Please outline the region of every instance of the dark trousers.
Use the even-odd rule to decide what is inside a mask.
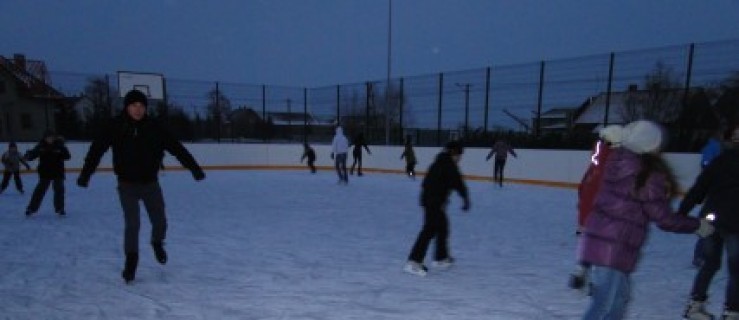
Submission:
[[[348,181],[347,169],[346,166],[347,158],[347,154],[345,153],[340,153],[335,155],[335,167],[340,180],[341,181]]]
[[[4,170],[2,182],[0,185],[0,191],[3,191],[8,187],[11,176],[13,177],[15,184],[17,190],[22,192],[23,191],[23,187],[22,182],[20,178],[20,173],[17,171]]]
[[[415,241],[408,259],[415,262],[422,263],[429,245],[432,239],[436,238],[436,245],[434,259],[439,260],[445,259],[449,256],[448,251],[449,223],[445,212],[443,208],[433,207],[424,207],[424,224]]]
[[[312,173],[316,173],[316,168],[314,164],[314,160],[309,160],[308,159],[307,164],[311,172]]]
[[[353,174],[356,165],[358,175],[362,174],[361,170],[362,168],[362,154],[360,151],[359,153],[355,152],[353,154],[353,163],[350,169],[350,173]]]
[[[52,184],[53,194],[54,192],[53,199],[55,211],[59,212],[63,210],[65,205],[64,200],[65,189],[64,184],[64,178],[48,179],[40,178],[34,190],[29,204],[27,210],[31,212],[36,212],[39,208],[42,201],[47,191],[50,184]]]
[[[725,293],[725,305],[728,310],[739,311],[739,234],[722,233],[717,232],[704,239],[703,244],[703,254],[704,262],[695,277],[692,290],[691,295],[694,300],[705,301],[707,298],[707,292],[715,274],[720,268],[724,247],[727,253],[727,263],[729,278]]]
[[[494,162],[494,182],[497,182],[501,187],[503,182],[504,176],[503,171],[504,173],[504,168],[506,163],[506,159],[495,159]]]
[[[406,164],[406,174],[410,176],[416,175],[415,174],[415,167],[416,163],[414,162],[410,162]]]
[[[124,249],[125,253],[138,253],[139,249],[140,211],[139,201],[143,202],[151,224],[151,237],[150,241],[153,243],[162,243],[166,236],[167,226],[167,221],[165,213],[165,205],[161,189],[159,183],[155,182],[146,184],[138,184],[119,182],[118,187],[119,197],[123,211],[125,224],[124,233]]]

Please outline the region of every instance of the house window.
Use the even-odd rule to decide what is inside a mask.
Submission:
[[[32,118],[30,114],[26,113],[22,113],[20,118],[21,122],[21,128],[24,129],[31,129],[32,127]]]

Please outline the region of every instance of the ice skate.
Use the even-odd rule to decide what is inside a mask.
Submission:
[[[424,265],[414,261],[408,261],[404,267],[404,271],[408,273],[420,276],[426,276],[428,270]]]
[[[448,269],[452,267],[455,261],[453,257],[447,257],[447,258],[439,260],[434,261],[432,265],[437,268],[442,269]]]
[[[713,320],[715,315],[708,313],[705,309],[705,302],[703,301],[690,300],[687,305],[685,310],[683,319],[690,320]]]
[[[163,242],[152,242],[151,244],[155,254],[157,261],[161,264],[166,264],[166,263],[168,259],[167,253],[164,249],[163,246]]]
[[[127,253],[126,256],[125,267],[121,274],[122,277],[127,284],[133,281],[135,278],[136,271],[138,263],[138,253]]]

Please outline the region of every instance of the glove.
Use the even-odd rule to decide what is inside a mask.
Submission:
[[[79,176],[76,183],[77,183],[77,185],[83,188],[87,188],[89,183],[89,178],[81,176]]]
[[[695,232],[699,237],[704,238],[708,237],[709,236],[714,233],[715,229],[715,228],[711,222],[705,219],[700,219],[700,224],[698,228]]]
[[[192,173],[193,176],[196,181],[200,181],[204,179],[205,179],[205,173],[200,169],[196,169],[198,170],[193,170]]]
[[[470,207],[470,203],[469,198],[464,198],[464,202],[462,208],[463,211],[469,211]]]
[[[334,157],[334,153],[331,153],[330,156],[330,157],[333,161]]]

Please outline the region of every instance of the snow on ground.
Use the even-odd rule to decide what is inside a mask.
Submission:
[[[488,182],[469,182],[473,210],[464,214],[458,196],[453,194],[449,209],[451,225],[451,250],[458,263],[450,270],[432,269],[427,277],[414,276],[400,271],[422,222],[422,211],[418,204],[420,182],[400,175],[369,173],[362,177],[350,176],[349,186],[337,185],[335,174],[326,170],[313,175],[305,171],[211,171],[203,182],[195,182],[187,171],[168,171],[161,176],[169,220],[168,248],[170,259],[166,266],[158,265],[148,244],[149,224],[142,211],[141,256],[136,281],[126,286],[119,275],[123,264],[122,218],[112,173],[97,173],[86,190],[73,185],[77,174],[69,174],[66,184],[67,218],[54,216],[50,189],[37,215],[26,219],[23,213],[36,182],[36,175],[23,175],[27,193],[21,196],[11,187],[0,196],[0,319],[426,319],[579,319],[589,301],[585,295],[566,287],[567,276],[574,265],[575,190],[511,184],[499,188]],[[633,292],[628,319],[674,319],[680,316],[695,272],[690,263],[695,236],[668,234],[654,229],[638,270],[633,275]],[[717,314],[721,307],[726,277],[723,269],[713,284],[710,308]]]

